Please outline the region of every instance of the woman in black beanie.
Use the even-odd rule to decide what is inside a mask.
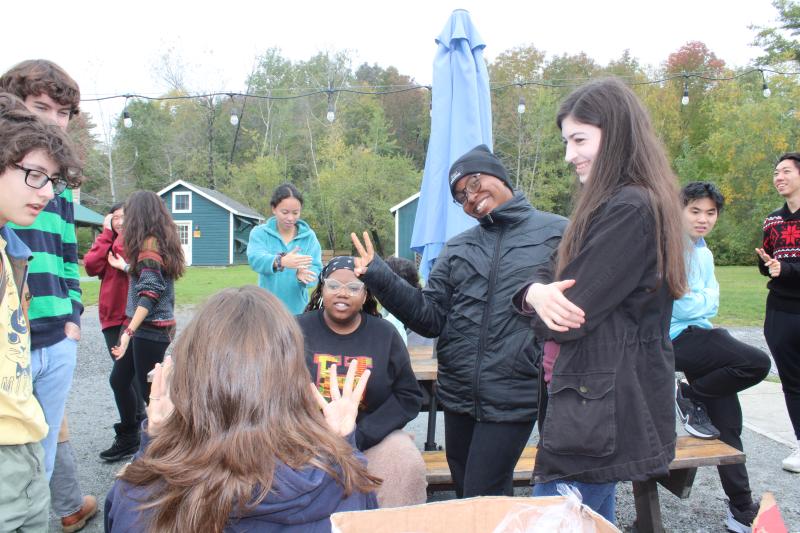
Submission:
[[[526,318],[516,313],[511,304],[511,297],[539,267],[546,264],[559,243],[567,221],[562,217],[534,209],[521,192],[514,191],[504,166],[485,145],[480,145],[460,157],[451,167],[449,177],[451,192],[466,214],[478,220],[479,224],[450,239],[437,259],[424,289],[412,287],[392,271],[373,251],[368,235],[364,233],[365,247],[353,233],[353,241],[359,253],[356,271],[385,308],[412,330],[426,337],[437,337],[438,366],[437,395],[445,417],[445,450],[458,497],[513,494],[513,470],[531,433],[537,413],[537,359],[540,351]]]

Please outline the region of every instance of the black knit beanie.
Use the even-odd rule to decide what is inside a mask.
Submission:
[[[491,152],[487,146],[482,144],[470,150],[454,162],[450,169],[449,178],[451,194],[454,194],[454,187],[458,180],[467,175],[479,173],[495,176],[513,191],[513,187],[508,177],[507,170],[499,159]]]

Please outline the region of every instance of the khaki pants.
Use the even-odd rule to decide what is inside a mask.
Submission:
[[[0,445],[0,532],[13,531],[23,533],[42,533],[48,530],[50,496],[48,484],[45,477],[43,446],[39,442],[20,445]]]
[[[424,504],[427,498],[426,468],[421,453],[415,444],[412,435],[401,430],[396,430],[384,438],[381,442],[364,452],[368,462],[367,468],[370,474],[380,477],[384,481],[377,491],[379,508],[395,507],[411,505]]]

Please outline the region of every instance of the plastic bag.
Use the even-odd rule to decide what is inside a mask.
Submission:
[[[542,506],[520,504],[512,508],[500,524],[494,529],[493,533],[596,533],[596,526],[590,515],[583,510],[581,494],[577,489],[566,484],[557,484],[557,491],[566,498],[562,503],[556,505]]]

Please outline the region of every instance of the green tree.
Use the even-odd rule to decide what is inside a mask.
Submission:
[[[777,26],[771,27],[752,26],[750,28],[758,31],[752,45],[764,48],[765,54],[757,59],[757,64],[766,65],[788,61],[800,62],[800,3],[794,0],[773,0],[772,4],[778,12]]]

